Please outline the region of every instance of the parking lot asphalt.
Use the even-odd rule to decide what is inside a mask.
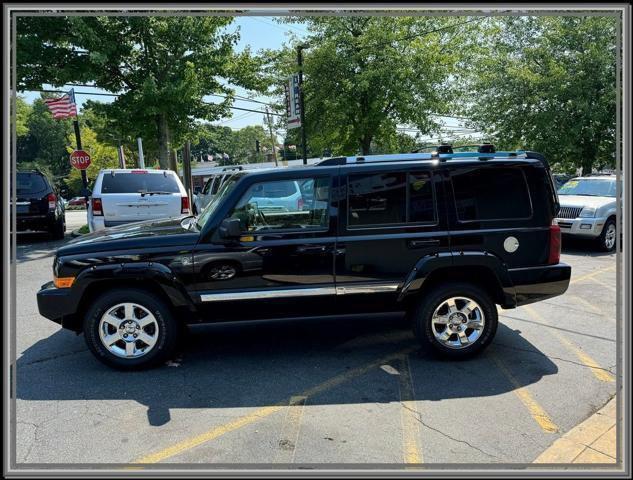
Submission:
[[[404,464],[531,463],[558,438],[605,405],[616,394],[616,255],[596,253],[590,244],[564,239],[562,261],[572,265],[572,282],[566,294],[540,303],[500,312],[500,323],[495,342],[479,357],[465,361],[442,361],[419,347],[403,318],[387,316],[321,321],[277,322],[194,327],[177,358],[160,368],[144,372],[124,373],[108,369],[91,356],[82,337],[61,329],[38,314],[35,295],[40,286],[51,279],[54,249],[70,239],[70,227],[64,240],[54,242],[39,234],[20,235],[17,242],[17,297],[16,468],[29,468],[54,464],[166,464],[236,467],[240,464],[289,466],[373,464],[382,468],[402,468]]]

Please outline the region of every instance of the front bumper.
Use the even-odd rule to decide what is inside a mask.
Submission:
[[[37,301],[39,313],[46,318],[67,328],[71,325],[75,325],[75,316],[77,305],[76,300],[72,297],[70,288],[56,288],[52,281],[43,285],[37,294]]]
[[[563,263],[552,265],[512,269],[508,270],[515,289],[516,306],[519,306],[543,300],[563,294],[569,286],[571,274],[571,266]]]
[[[556,220],[561,229],[561,233],[564,234],[574,235],[594,238],[598,237],[601,233],[607,218],[598,218],[592,217],[584,218],[571,219],[557,218]]]

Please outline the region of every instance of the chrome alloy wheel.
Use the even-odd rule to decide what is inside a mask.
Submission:
[[[237,269],[233,266],[228,264],[224,264],[216,267],[211,268],[209,273],[209,277],[214,280],[227,280],[233,278],[237,273]]]
[[[604,241],[605,245],[606,248],[611,249],[614,247],[616,240],[616,226],[612,223],[611,223],[607,226],[607,230],[606,232]]]
[[[440,304],[433,313],[431,324],[432,331],[437,341],[448,348],[456,349],[460,349],[468,347],[480,337],[483,332],[485,324],[485,316],[481,307],[478,303],[471,299],[466,297],[451,297]]]
[[[102,315],[99,325],[99,336],[102,343],[110,353],[122,358],[137,358],[145,355],[151,351],[157,342],[159,334],[159,327],[155,317],[146,307],[135,303],[120,303],[110,308]]]

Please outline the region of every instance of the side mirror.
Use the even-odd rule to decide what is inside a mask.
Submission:
[[[226,239],[239,237],[242,233],[240,221],[238,218],[225,218],[221,223],[219,227],[219,234],[221,238],[226,238]]]

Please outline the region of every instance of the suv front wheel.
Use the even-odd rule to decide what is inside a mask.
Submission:
[[[415,335],[424,346],[431,346],[436,353],[449,358],[464,358],[473,356],[483,350],[493,339],[497,329],[498,321],[496,306],[487,293],[475,285],[462,284],[441,285],[426,293],[413,311],[413,326]]]
[[[176,346],[178,331],[176,322],[167,306],[156,295],[143,290],[129,289],[127,290],[113,290],[98,297],[86,314],[83,327],[86,343],[95,356],[104,363],[114,368],[125,370],[136,370],[151,367],[167,360]]]

